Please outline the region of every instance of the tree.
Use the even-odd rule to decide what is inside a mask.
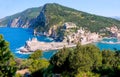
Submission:
[[[87,50],[87,52],[90,57],[92,62],[92,66],[91,69],[94,70],[98,70],[98,69],[102,64],[102,54],[99,48],[94,45],[86,45],[85,49],[86,48],[85,50]]]
[[[3,77],[9,77],[7,76],[12,77],[14,77],[16,70],[14,58],[9,48],[9,43],[4,40],[2,35],[0,35],[0,76]]]
[[[115,73],[116,71],[116,75],[119,75],[120,69],[120,50],[115,50],[115,54],[116,62],[113,64],[115,64],[114,67],[116,69]]]
[[[80,72],[85,72],[92,71],[97,69],[101,66],[102,62],[102,55],[99,49],[100,48],[95,47],[97,46],[91,45],[83,45],[85,46],[80,45],[80,43],[78,43],[78,45],[74,48],[64,48],[60,50],[54,55],[53,56],[50,61],[50,63],[54,66],[53,69],[54,73],[61,73],[65,76],[66,76],[65,74],[69,75],[70,76],[75,76],[75,74],[78,74]]]
[[[108,50],[103,50],[102,53],[102,66],[100,71],[101,75],[106,75],[112,77],[119,77],[120,69],[120,50],[115,49],[114,51]]]
[[[85,71],[90,70],[90,68],[92,65],[92,60],[91,62],[90,57],[87,52],[90,52],[85,49],[86,47],[83,46],[78,43],[78,44],[74,50],[73,54],[69,55],[68,59],[69,61],[69,67],[72,71],[73,69],[73,72],[78,73],[80,71]]]
[[[43,77],[44,73],[48,67],[49,65],[49,61],[45,59],[41,59],[37,60],[31,60],[32,62],[28,69],[30,70],[32,77]]]
[[[102,63],[102,56],[100,51],[99,48],[96,47],[96,46],[88,44],[89,45],[83,45],[83,46],[79,44],[78,44],[74,50],[74,52],[71,56],[70,54],[68,58],[69,60],[69,69],[70,67],[72,71],[73,70],[76,74],[77,73],[80,71],[87,72],[85,71],[90,71],[98,69],[98,67],[100,67]]]
[[[116,60],[115,67],[116,67],[120,66],[120,50],[117,50],[116,48],[115,53]]]
[[[59,73],[60,73],[65,70],[66,70],[67,64],[66,65],[66,60],[69,54],[70,50],[70,48],[68,51],[68,49],[64,47],[64,48],[60,50],[50,59],[50,62],[53,66],[54,64],[54,72]],[[64,68],[62,67],[65,66]]]
[[[29,59],[40,59],[40,58],[42,55],[42,51],[40,50],[36,50],[35,52],[34,50],[34,54],[33,52],[29,57]]]
[[[28,60],[25,61],[25,65],[26,68],[26,64],[27,64],[27,68],[28,68],[31,73],[31,76],[34,77],[43,77],[44,73],[44,71],[48,68],[49,64],[49,61],[40,57],[42,57],[42,51],[41,50],[37,50],[35,51],[29,56]],[[27,63],[26,63],[27,62],[29,63]]]
[[[115,52],[108,50],[103,50],[102,53],[102,59],[103,57],[102,62],[103,66],[109,67],[109,68],[113,67],[116,60],[115,57]]]

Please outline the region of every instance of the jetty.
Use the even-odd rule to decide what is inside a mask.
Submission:
[[[68,47],[66,48],[70,47],[74,47],[77,45],[75,44],[69,44],[66,42],[41,42],[36,39],[38,38],[31,38],[33,39],[29,39],[28,42],[27,40],[24,47],[20,49],[20,52],[26,53],[29,52],[33,52],[38,49],[43,50],[41,51],[55,50],[62,49],[64,47]]]

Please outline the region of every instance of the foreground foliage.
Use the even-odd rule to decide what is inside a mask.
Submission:
[[[42,51],[41,50],[37,50],[29,56],[29,59],[40,59],[40,58],[42,55]]]
[[[22,60],[21,61],[21,62],[17,60],[16,63],[17,61],[18,66],[18,70],[25,69],[29,69],[29,73],[30,72],[29,74],[32,76],[30,77],[42,77],[45,71],[48,67],[50,63],[49,62],[49,61],[43,58],[41,58],[42,56],[42,51],[40,50],[36,50],[35,52],[30,55],[28,59]],[[19,62],[20,62],[20,63],[19,64]],[[19,77],[19,76],[18,75],[18,77]],[[21,76],[20,75],[20,77],[21,77]]]
[[[16,70],[14,58],[9,48],[9,43],[4,40],[2,35],[0,35],[0,77],[14,77]]]
[[[86,45],[82,46],[79,44],[74,48],[64,48],[62,49],[58,52],[51,58],[50,62],[53,66],[52,71],[54,73],[59,73],[63,76],[68,77],[97,77],[105,76],[112,77],[117,77],[119,76],[120,68],[119,70],[120,64],[120,51],[116,50],[115,52],[113,51],[107,50],[103,50],[101,53],[100,49],[93,45]]]
[[[103,77],[101,76],[110,77],[119,77],[120,69],[120,51],[116,49],[114,51],[108,50],[99,51],[101,50],[95,46],[90,44],[86,45],[80,45],[78,42],[78,45],[76,47],[72,48],[66,48],[60,49],[57,53],[53,55],[49,61],[43,58],[42,57],[42,51],[40,50],[36,50],[33,54],[32,53],[28,59],[21,60],[23,59],[18,59],[14,60],[14,58],[9,49],[9,45],[8,42],[5,41],[1,35],[0,36],[0,77],[12,77],[16,76],[17,77],[21,77],[25,75],[16,74],[15,76],[16,70],[27,69],[29,70],[29,75],[32,77],[52,77],[58,75],[64,77]]]

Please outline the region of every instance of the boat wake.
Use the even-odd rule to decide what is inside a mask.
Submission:
[[[20,52],[20,49],[24,48],[24,46],[21,47],[16,49],[16,53],[23,54],[31,54],[33,52],[26,52],[28,53]]]
[[[18,51],[15,53],[24,54],[31,54],[32,52],[25,53]]]
[[[54,41],[54,39],[48,37],[46,38],[44,39],[46,40]]]
[[[16,49],[17,51],[25,47],[23,46],[21,47]]]
[[[112,44],[120,44],[120,41],[116,42],[110,41],[109,42],[105,41],[101,41],[100,43]]]

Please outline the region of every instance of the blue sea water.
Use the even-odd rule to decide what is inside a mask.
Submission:
[[[120,50],[120,40],[119,40],[116,38],[103,38],[103,40],[99,42],[98,41],[95,45],[100,48],[100,50],[108,49],[111,50],[116,50],[114,49]]]
[[[30,29],[16,28],[8,28],[4,27],[6,28],[0,28],[0,34],[4,35],[4,39],[8,41],[10,44],[10,48],[15,57],[26,59],[31,54],[24,54],[19,52],[18,49],[23,46],[24,46],[25,42],[30,38],[33,38],[34,37],[33,32],[34,31]],[[101,41],[94,44],[102,50],[107,49],[114,50],[115,48],[119,50],[120,50],[120,41],[118,39],[114,38],[105,38]],[[43,52],[43,57],[49,59],[50,59],[51,56],[57,52],[57,50],[53,50],[55,51],[47,51]],[[48,42],[52,42],[53,40],[51,38],[44,36],[39,36],[36,38],[40,41]]]
[[[34,31],[30,29],[16,28],[10,28],[2,27],[4,28],[0,28],[0,34],[2,34],[3,35],[5,40],[7,40],[10,44],[10,48],[15,57],[26,59],[24,58],[29,58],[27,57],[31,54],[24,54],[19,52],[18,49],[23,46],[24,46],[25,42],[30,39],[34,37],[33,32]],[[40,41],[47,42],[51,42],[54,41],[50,38],[45,36],[37,36],[37,39]],[[43,52],[43,57],[48,59],[57,51],[55,50],[53,51],[47,51]]]

